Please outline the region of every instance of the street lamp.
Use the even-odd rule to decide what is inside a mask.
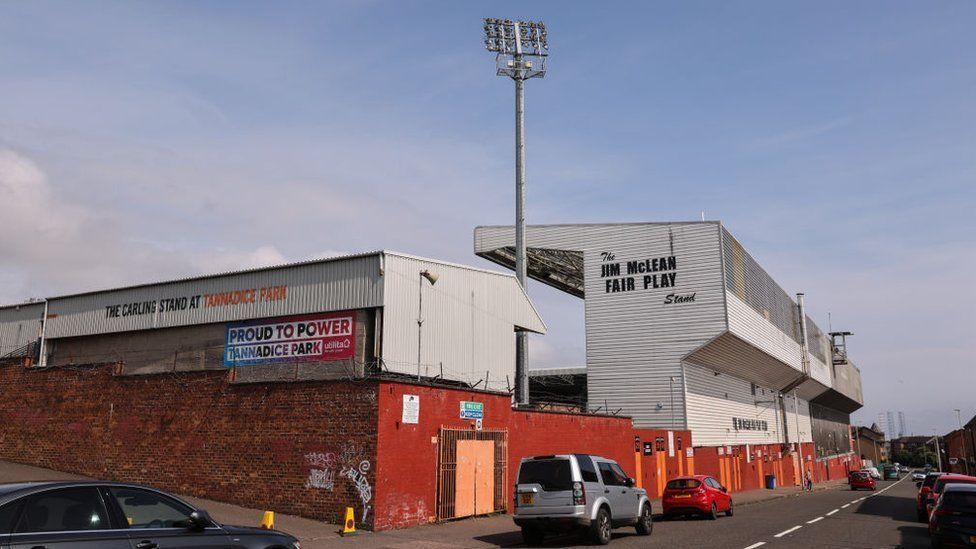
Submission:
[[[505,19],[485,18],[484,22],[485,44],[486,50],[496,53],[496,75],[509,77],[515,82],[516,102],[516,252],[515,269],[517,280],[526,289],[526,256],[524,202],[525,187],[524,112],[524,81],[535,77],[544,77],[548,48],[547,30],[544,23],[516,21]],[[529,404],[528,361],[527,332],[519,331],[516,336],[516,403],[525,405]]]
[[[421,377],[421,358],[422,342],[423,310],[423,283],[426,279],[432,287],[439,278],[438,275],[432,273],[425,269],[419,272],[418,283],[419,281],[418,292],[419,304],[417,321],[418,327],[417,379],[419,381]]]

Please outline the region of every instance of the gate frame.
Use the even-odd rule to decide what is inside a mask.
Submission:
[[[460,440],[481,440],[494,442],[494,495],[493,510],[489,514],[502,513],[507,512],[508,429],[491,429],[475,430],[471,428],[450,427],[442,425],[438,432],[437,468],[435,502],[436,521],[441,522],[477,516],[487,516],[477,514],[460,517],[454,516],[454,501],[457,466],[456,442]]]

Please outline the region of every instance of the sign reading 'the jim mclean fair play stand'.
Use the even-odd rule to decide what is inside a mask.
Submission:
[[[677,282],[677,260],[675,255],[634,259],[618,260],[613,252],[605,251],[601,253],[600,277],[605,285],[604,292],[610,294],[652,290],[661,288],[668,289],[675,287]],[[664,298],[664,305],[695,302],[695,293],[682,295],[671,293]]]

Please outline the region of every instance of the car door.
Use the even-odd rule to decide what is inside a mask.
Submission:
[[[731,499],[727,491],[723,490],[723,486],[717,480],[712,477],[707,477],[706,482],[710,486],[713,497],[717,504],[717,509],[720,511],[724,511],[728,510]]]
[[[143,488],[114,486],[108,488],[107,494],[124,521],[129,525],[126,531],[131,549],[171,549],[216,548],[230,549],[240,547],[217,524],[200,531],[188,529],[188,520],[194,509],[183,503],[158,491]]]
[[[98,487],[91,485],[53,489],[26,496],[13,530],[8,539],[10,549],[131,549],[125,531],[113,519]]]
[[[607,461],[599,461],[598,466],[605,487],[604,492],[611,505],[611,514],[614,521],[632,519],[636,517],[636,504],[633,491],[627,484],[627,477],[615,462]]]

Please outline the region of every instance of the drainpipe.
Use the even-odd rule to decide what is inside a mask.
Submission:
[[[39,354],[38,367],[45,367],[47,364],[46,341],[45,333],[46,331],[46,323],[48,316],[48,305],[49,303],[46,299],[44,303],[44,308],[40,331]]]

